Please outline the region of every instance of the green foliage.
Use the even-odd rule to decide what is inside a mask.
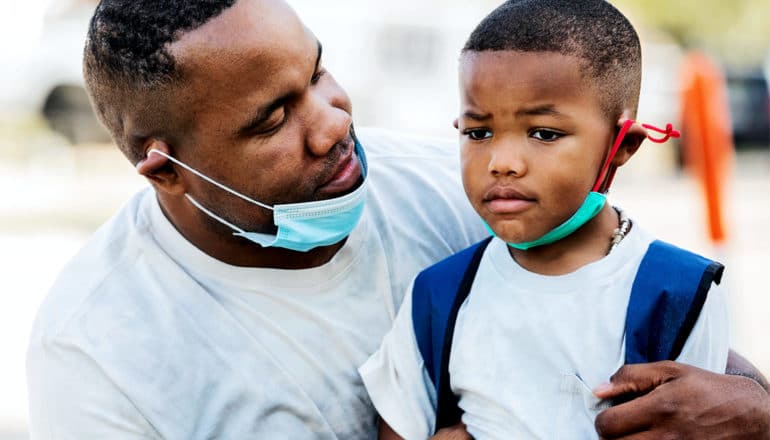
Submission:
[[[714,53],[733,64],[755,64],[763,59],[770,50],[770,0],[610,0],[618,7],[631,17],[635,24],[650,28],[655,28],[665,31],[685,47],[699,47]]]

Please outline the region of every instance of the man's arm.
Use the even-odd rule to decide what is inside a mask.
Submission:
[[[718,438],[770,440],[770,397],[767,390],[767,381],[758,370],[745,359],[731,351],[727,366],[727,374],[717,374],[683,364],[669,361],[623,366],[611,379],[611,383],[596,390],[596,396],[605,399],[612,399],[627,395],[642,395],[637,398],[604,411],[596,418],[596,430],[603,439],[621,439],[625,438],[644,439],[676,438],[683,439],[705,439]]]
[[[90,439],[143,440],[161,438],[123,393],[106,377],[103,370],[87,355],[72,344],[60,344],[55,341],[32,340],[27,355],[27,373],[31,440],[56,439]]]
[[[730,350],[725,374],[739,376],[743,376],[754,380],[761,385],[768,394],[770,394],[770,384],[765,376],[753,365],[745,358],[732,350]]]

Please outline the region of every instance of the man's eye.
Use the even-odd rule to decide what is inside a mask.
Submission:
[[[327,71],[323,68],[319,68],[319,70],[314,73],[311,79],[311,84],[313,85],[317,84],[319,80],[323,77],[326,72]]]
[[[530,136],[538,140],[545,142],[552,142],[561,138],[563,134],[552,130],[544,129],[533,130],[530,134]]]
[[[492,136],[492,131],[485,129],[469,129],[464,131],[464,135],[468,136],[471,140],[478,141],[491,138]]]
[[[277,111],[271,118],[264,126],[264,128],[259,129],[257,134],[262,136],[267,135],[273,134],[279,130],[287,120],[287,114],[284,108]]]

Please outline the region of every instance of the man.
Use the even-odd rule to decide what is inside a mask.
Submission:
[[[103,227],[65,269],[38,313],[27,356],[32,438],[271,438],[356,439],[376,436],[376,416],[355,369],[378,345],[389,326],[407,285],[418,269],[479,239],[484,231],[463,198],[453,146],[374,131],[361,133],[360,144],[352,128],[350,100],[321,65],[322,46],[288,6],[279,0],[196,1],[102,0],[91,23],[83,68],[94,106],[123,153],[152,184]],[[748,422],[770,431],[768,400],[754,380],[689,371],[664,377],[674,384],[688,380],[699,401],[724,396],[740,403],[733,408],[721,407],[704,417],[743,430]],[[672,403],[683,396],[654,381],[676,365],[630,371],[612,392],[655,388],[649,395]],[[705,412],[699,408],[669,414],[674,430],[681,429],[676,417],[696,418]],[[743,389],[722,390],[729,380],[739,381]],[[464,435],[460,427],[445,435]],[[613,425],[614,432],[634,432]]]

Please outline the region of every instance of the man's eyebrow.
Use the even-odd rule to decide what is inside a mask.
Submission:
[[[488,120],[491,118],[491,114],[480,114],[469,110],[463,113],[463,117],[467,119],[470,119],[479,122],[483,122]]]
[[[517,117],[524,116],[550,116],[560,118],[564,118],[568,117],[563,113],[559,112],[553,104],[546,104],[532,107],[526,107],[517,111],[516,114]]]

